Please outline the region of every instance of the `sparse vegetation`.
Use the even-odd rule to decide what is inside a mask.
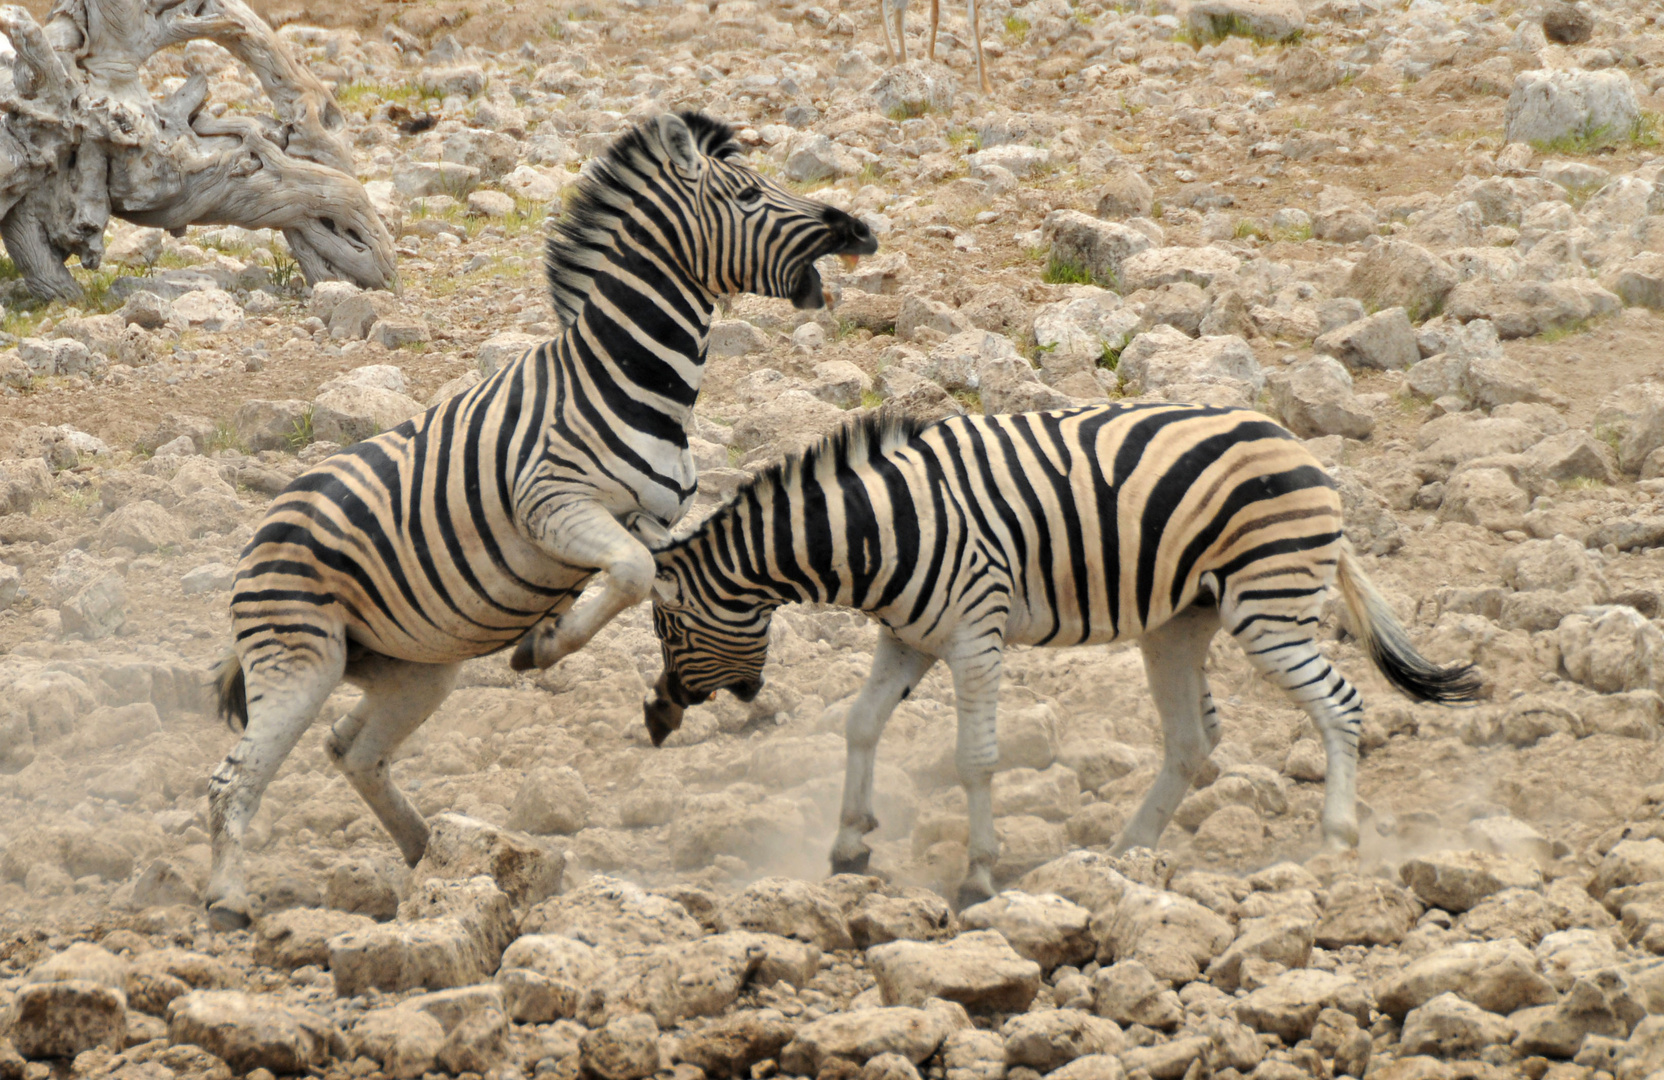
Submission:
[[[207,444],[207,449],[209,453],[221,450],[233,450],[243,453],[247,453],[247,447],[232,425],[226,421],[221,421],[216,424],[215,429]]]
[[[1053,256],[1048,260],[1041,279],[1049,284],[1100,284],[1085,266]]]
[[[287,440],[292,451],[297,452],[315,441],[315,436],[313,422],[313,411],[309,406],[293,424]]]
[[[1586,318],[1561,323],[1544,330],[1539,336],[1538,340],[1544,343],[1554,343],[1576,335],[1588,332],[1594,325],[1596,320],[1592,318]]]
[[[1584,156],[1627,145],[1639,148],[1653,148],[1660,145],[1660,116],[1653,112],[1644,112],[1627,131],[1615,128],[1611,125],[1590,126],[1568,135],[1551,140],[1532,140],[1530,144],[1538,153],[1571,156]]]
[[[281,291],[287,291],[295,285],[300,275],[299,264],[288,251],[286,245],[281,246],[274,241],[270,248],[271,259],[270,276],[273,284]]]
[[[1268,231],[1258,223],[1249,219],[1242,219],[1236,225],[1233,234],[1236,239],[1243,240],[1252,238],[1264,241],[1270,238]]]
[[[1031,24],[1028,20],[1014,14],[1006,16],[1004,23],[1005,35],[1012,44],[1019,45],[1025,43]]]

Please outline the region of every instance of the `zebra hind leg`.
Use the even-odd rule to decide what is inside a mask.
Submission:
[[[1112,849],[1116,855],[1136,847],[1154,847],[1219,737],[1219,724],[1203,669],[1211,641],[1220,626],[1216,609],[1192,607],[1139,638],[1151,694],[1162,721],[1164,758],[1162,768],[1142,803]]]
[[[210,778],[208,794],[212,858],[212,869],[206,895],[211,926],[222,931],[248,927],[252,912],[246,889],[243,843],[248,825],[258,809],[265,789],[343,675],[345,656],[344,642],[333,638],[316,650],[293,649],[277,655],[261,653],[253,670],[247,670],[248,721],[242,737]]]
[[[896,705],[903,700],[936,659],[913,649],[886,631],[881,634],[868,680],[852,705],[846,722],[847,763],[840,826],[831,855],[832,873],[866,873],[871,852],[862,837],[879,826],[873,811],[873,787],[877,744]]]
[[[453,689],[459,665],[417,664],[378,656],[353,663],[347,672],[347,679],[364,690],[363,700],[335,724],[325,745],[328,755],[374,812],[410,866],[414,867],[425,853],[429,832],[426,822],[405,794],[395,786],[390,775],[391,757],[401,743],[435,711]]]
[[[1327,846],[1336,849],[1355,848],[1359,840],[1356,810],[1356,769],[1359,731],[1363,715],[1361,696],[1348,680],[1321,654],[1313,637],[1320,620],[1321,589],[1315,589],[1310,595],[1269,601],[1250,598],[1235,600],[1228,596],[1221,614],[1256,669],[1284,692],[1311,717],[1323,741],[1327,763],[1322,829]]]

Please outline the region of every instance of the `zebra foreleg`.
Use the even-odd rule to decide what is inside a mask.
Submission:
[[[831,855],[832,873],[866,873],[871,852],[862,837],[879,826],[873,811],[873,788],[877,744],[895,707],[905,697],[935,662],[935,658],[909,647],[887,630],[881,632],[870,675],[851,707],[846,723],[847,764],[840,827]]]
[[[1138,847],[1153,848],[1218,739],[1219,726],[1203,670],[1210,642],[1220,626],[1216,608],[1190,608],[1139,638],[1151,694],[1163,724],[1164,762],[1155,782],[1111,851],[1116,854]]]
[[[459,666],[419,664],[379,657],[353,665],[346,677],[364,690],[363,700],[335,724],[325,744],[326,752],[380,820],[410,866],[417,865],[425,851],[429,833],[425,820],[405,795],[393,784],[390,773],[391,757],[401,743],[436,710],[453,688]]]
[[[273,663],[269,661],[247,674],[248,724],[242,737],[210,778],[208,794],[212,868],[206,895],[211,926],[224,931],[248,927],[252,916],[246,889],[243,842],[249,822],[258,810],[265,789],[343,675],[345,650],[340,640],[330,640],[315,653],[292,652]]]
[[[997,707],[1003,671],[1003,639],[997,634],[972,640],[957,648],[950,664],[953,670],[958,718],[956,764],[966,796],[969,833],[967,874],[956,897],[956,907],[962,909],[994,896],[993,871],[1001,849],[993,824],[991,780],[998,762]]]
[[[510,659],[512,669],[548,668],[582,647],[617,614],[647,598],[657,568],[651,551],[598,503],[573,504],[551,515],[540,531],[545,545],[560,562],[595,570],[603,576],[603,588],[597,593],[589,593],[552,623],[546,619],[523,636]]]

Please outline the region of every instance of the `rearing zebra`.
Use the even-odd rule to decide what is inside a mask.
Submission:
[[[212,778],[209,793],[214,862],[207,900],[216,925],[232,927],[248,923],[241,840],[265,787],[337,683],[344,678],[363,688],[363,699],[332,731],[326,748],[414,866],[427,846],[426,822],[389,778],[390,754],[449,694],[459,663],[518,642],[514,667],[548,666],[585,644],[615,613],[645,598],[654,573],[652,554],[631,531],[657,538],[684,513],[695,490],[695,471],[685,432],[702,378],[706,339],[718,297],[743,292],[790,298],[801,309],[824,304],[815,261],[828,254],[861,255],[877,250],[871,231],[841,210],[794,196],[741,164],[729,127],[698,114],[662,115],[625,134],[588,172],[547,246],[547,276],[566,329],[479,385],[372,439],[345,449],[302,475],[274,501],[239,564],[232,601],[236,647],[219,672],[221,712],[243,722],[245,734]],[[606,587],[574,607],[584,583],[599,572]]]
[[[761,688],[771,615],[783,603],[816,602],[860,608],[883,623],[872,669],[847,718],[848,765],[833,872],[863,872],[869,858],[875,747],[890,713],[939,658],[952,668],[959,719],[957,765],[969,800],[969,872],[958,897],[961,905],[991,896],[998,843],[993,829],[991,779],[997,760],[995,716],[1006,644],[1065,646],[1138,638],[1164,731],[1165,761],[1152,789],[1118,841],[1117,851],[1155,843],[1221,732],[1203,668],[1210,642],[1221,624],[1240,642],[1253,665],[1309,713],[1323,737],[1329,765],[1322,832],[1336,847],[1357,843],[1354,790],[1360,696],[1323,657],[1313,639],[1325,590],[1336,582],[1362,642],[1388,681],[1418,701],[1471,701],[1479,686],[1469,667],[1438,668],[1418,654],[1342,538],[1340,500],[1318,462],[1283,428],[1254,411],[1172,404],[1132,404],[988,417],[954,417],[923,427],[905,420],[871,416],[755,479],[686,539],[659,550],[653,614],[666,665],[645,714],[656,745],[681,723],[683,709],[724,688],[747,700]]]

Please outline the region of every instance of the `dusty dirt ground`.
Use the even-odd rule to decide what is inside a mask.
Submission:
[[[261,3],[255,3],[339,95],[363,179],[399,240],[402,292],[374,316],[421,324],[416,341],[389,349],[292,276],[279,237],[214,227],[166,240],[120,225],[82,306],[35,304],[14,275],[0,288],[0,999],[0,1015],[24,1002],[32,969],[73,942],[101,942],[127,964],[123,1043],[208,1046],[240,1074],[293,1062],[194,1039],[183,1013],[134,989],[147,952],[213,956],[215,975],[168,958],[179,990],[248,989],[336,1025],[338,1039],[287,1071],[334,1075],[585,1073],[627,1080],[674,1068],[726,1075],[693,1049],[712,1027],[781,1008],[800,1050],[759,1050],[735,1075],[842,1073],[1031,1080],[1073,1056],[1025,1058],[1010,1017],[1056,1008],[1121,1024],[1076,1041],[1106,1075],[1363,1075],[1313,1014],[1290,1028],[1241,1003],[1268,988],[1353,1015],[1376,1047],[1371,1076],[1641,1076],[1658,1067],[1651,1029],[1602,982],[1609,1022],[1569,1021],[1574,979],[1553,966],[1568,933],[1595,957],[1576,974],[1619,970],[1641,1015],[1659,1011],[1637,972],[1664,949],[1649,883],[1663,878],[1664,670],[1664,454],[1664,187],[1655,126],[1664,101],[1664,28],[1648,4],[1593,3],[1589,42],[1546,42],[1542,2],[1244,3],[1250,13],[1292,6],[1305,26],[1293,42],[1234,35],[1201,47],[1187,1],[985,4],[991,98],[980,97],[963,13],[945,9],[939,63],[910,69],[952,99],[889,113],[874,87],[889,67],[874,8],[859,4]],[[621,1066],[579,1036],[621,1013],[617,1003],[522,1010],[511,978],[484,1041],[401,1066],[365,1017],[436,983],[337,996],[326,949],[292,965],[253,950],[281,914],[315,909],[387,916],[416,886],[373,816],[324,757],[322,737],[356,692],[339,689],[269,790],[250,837],[251,876],[264,916],[253,933],[214,934],[200,912],[208,862],[205,782],[236,737],[207,711],[203,675],[228,647],[227,578],[274,492],[330,448],[313,440],[333,379],[425,406],[496,361],[495,334],[556,332],[538,269],[545,219],[583,163],[636,118],[688,106],[734,121],[760,170],[872,221],[882,254],[861,270],[826,269],[842,301],[815,315],[751,297],[731,304],[699,404],[703,512],[753,468],[926,379],[933,408],[992,408],[996,393],[943,375],[954,352],[1012,349],[1035,369],[1011,401],[1220,394],[1284,418],[1338,474],[1371,572],[1430,656],[1478,664],[1486,700],[1459,711],[1407,703],[1333,623],[1324,647],[1367,695],[1358,855],[1319,852],[1323,764],[1307,720],[1220,641],[1209,664],[1225,738],[1153,860],[1113,863],[1116,872],[1226,923],[1198,965],[1171,970],[1064,868],[1108,846],[1153,779],[1162,744],[1135,647],[1012,652],[1002,709],[1001,884],[1061,894],[1093,919],[1087,950],[1047,960],[995,921],[1046,980],[1020,1009],[961,993],[972,1029],[1003,1033],[1003,1050],[946,1034],[902,1067],[865,1051],[809,1051],[808,1023],[852,1009],[913,1003],[881,960],[792,920],[735,915],[780,877],[822,880],[841,797],[842,715],[871,663],[873,626],[845,611],[784,611],[762,697],[698,706],[663,750],[648,745],[639,706],[661,663],[645,610],[628,612],[581,654],[530,678],[499,657],[471,662],[443,709],[400,750],[393,772],[427,816],[451,811],[515,833],[563,869],[570,910],[519,902],[520,924],[575,937],[602,874],[646,887],[710,931],[752,930],[814,941],[826,956],[791,988],[757,984],[755,961],[714,1009],[659,1008],[652,1065]],[[853,940],[950,939],[963,925],[928,895],[952,896],[964,869],[965,807],[952,770],[952,683],[938,668],[898,710],[881,744],[873,867],[886,895],[932,925]],[[1514,942],[1549,990],[1512,1007],[1442,982],[1502,1026],[1459,1016],[1430,1041],[1391,1001],[1406,964],[1466,943]],[[1643,120],[1621,139],[1505,144],[1505,110],[1514,75],[1546,67],[1627,77]],[[1175,266],[1068,282],[1055,211],[1111,222]],[[1192,374],[1165,387],[1111,361],[1163,322],[1200,341]],[[192,45],[152,64],[155,85],[204,65],[218,95],[258,108],[260,92],[226,55]],[[1325,931],[1362,880],[1389,889],[1408,921],[1371,937]],[[1131,320],[1071,369],[1055,332],[1073,303]],[[1170,1024],[1115,1004],[1123,964],[1142,964],[1184,1006]],[[1412,245],[1448,275],[1431,309],[1401,299],[1421,285],[1377,268]],[[1408,307],[1408,359],[1392,362],[1347,328]],[[58,1074],[216,1068],[152,1056],[59,1060]],[[1310,911],[1292,952],[1252,944],[1266,900],[1292,917]],[[224,327],[184,301],[192,269],[212,276],[239,311]],[[472,168],[465,186],[509,199],[422,187],[407,166],[441,160]],[[18,372],[57,339],[86,343],[77,373]],[[814,895],[850,925],[876,902],[845,881]],[[176,303],[160,327],[127,331],[135,287]],[[1481,881],[1459,900],[1417,882],[1428,864]],[[1207,363],[1236,338],[1259,369],[1223,377]],[[1535,319],[1525,332],[1463,345],[1459,327]],[[1342,991],[1276,981],[1322,971],[1362,990],[1356,1009]],[[436,116],[431,132],[401,135],[388,107]],[[1230,946],[1255,951],[1247,975],[1208,966]],[[247,403],[294,404],[275,428]],[[620,919],[644,919],[651,900],[629,892]],[[911,12],[911,51],[922,58],[925,12]],[[1261,1051],[1238,1055],[1225,1018]],[[614,987],[605,964],[577,983]],[[1437,384],[1441,357],[1464,373]]]

